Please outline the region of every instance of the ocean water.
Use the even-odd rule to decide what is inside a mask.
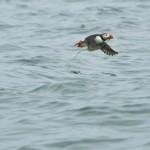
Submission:
[[[0,0],[0,150],[150,150],[150,0],[128,0],[124,1],[120,0],[44,0]],[[119,52],[118,55],[111,57],[104,54],[100,51],[88,52],[90,51],[82,51],[75,60],[70,61],[80,49],[73,44],[89,35],[104,32],[112,33],[116,37],[108,43],[113,49]]]

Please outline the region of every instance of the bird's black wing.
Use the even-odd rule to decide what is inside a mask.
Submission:
[[[115,51],[106,43],[104,42],[100,44],[100,48],[102,51],[108,55],[112,55],[111,56],[118,54],[119,53]]]
[[[100,46],[96,43],[96,39],[95,41],[96,36],[99,36],[99,34],[93,34],[95,35],[91,35],[85,38],[85,42],[87,43],[88,49],[90,51],[96,50],[99,49]]]
[[[93,43],[94,44],[96,44],[95,37],[99,35],[97,34],[93,34],[95,35],[91,35],[85,38],[85,39],[89,45]]]

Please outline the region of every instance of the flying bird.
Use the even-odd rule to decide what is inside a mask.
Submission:
[[[117,52],[110,47],[106,42],[106,41],[114,38],[112,34],[108,33],[105,33],[101,34],[97,34],[91,35],[82,40],[78,41],[80,42],[75,43],[75,46],[82,48],[86,46],[87,46],[88,51],[92,51],[99,50],[99,49],[103,51],[105,54],[113,56],[114,55],[118,54],[118,52]]]

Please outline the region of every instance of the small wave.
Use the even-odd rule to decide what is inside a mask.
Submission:
[[[14,60],[14,62],[19,63],[25,64],[28,65],[35,65],[41,63],[39,64],[46,62],[48,62],[46,61],[50,59],[44,56],[35,56],[37,57],[33,57],[29,59],[20,59]]]
[[[98,144],[111,143],[122,142],[126,140],[126,138],[116,138],[106,137],[102,137],[98,139],[90,138],[86,138],[79,140],[74,140],[70,141],[72,140],[58,142],[51,144],[47,144],[44,146],[49,147],[55,147],[60,148],[64,147],[66,148],[70,147],[70,148],[77,145],[79,147],[81,146],[82,147],[85,143],[88,148],[90,144]]]

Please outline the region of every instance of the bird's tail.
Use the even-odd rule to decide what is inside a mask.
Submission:
[[[84,40],[80,40],[80,41],[75,43],[74,46],[75,46],[83,48],[85,45],[86,47],[86,44]]]

